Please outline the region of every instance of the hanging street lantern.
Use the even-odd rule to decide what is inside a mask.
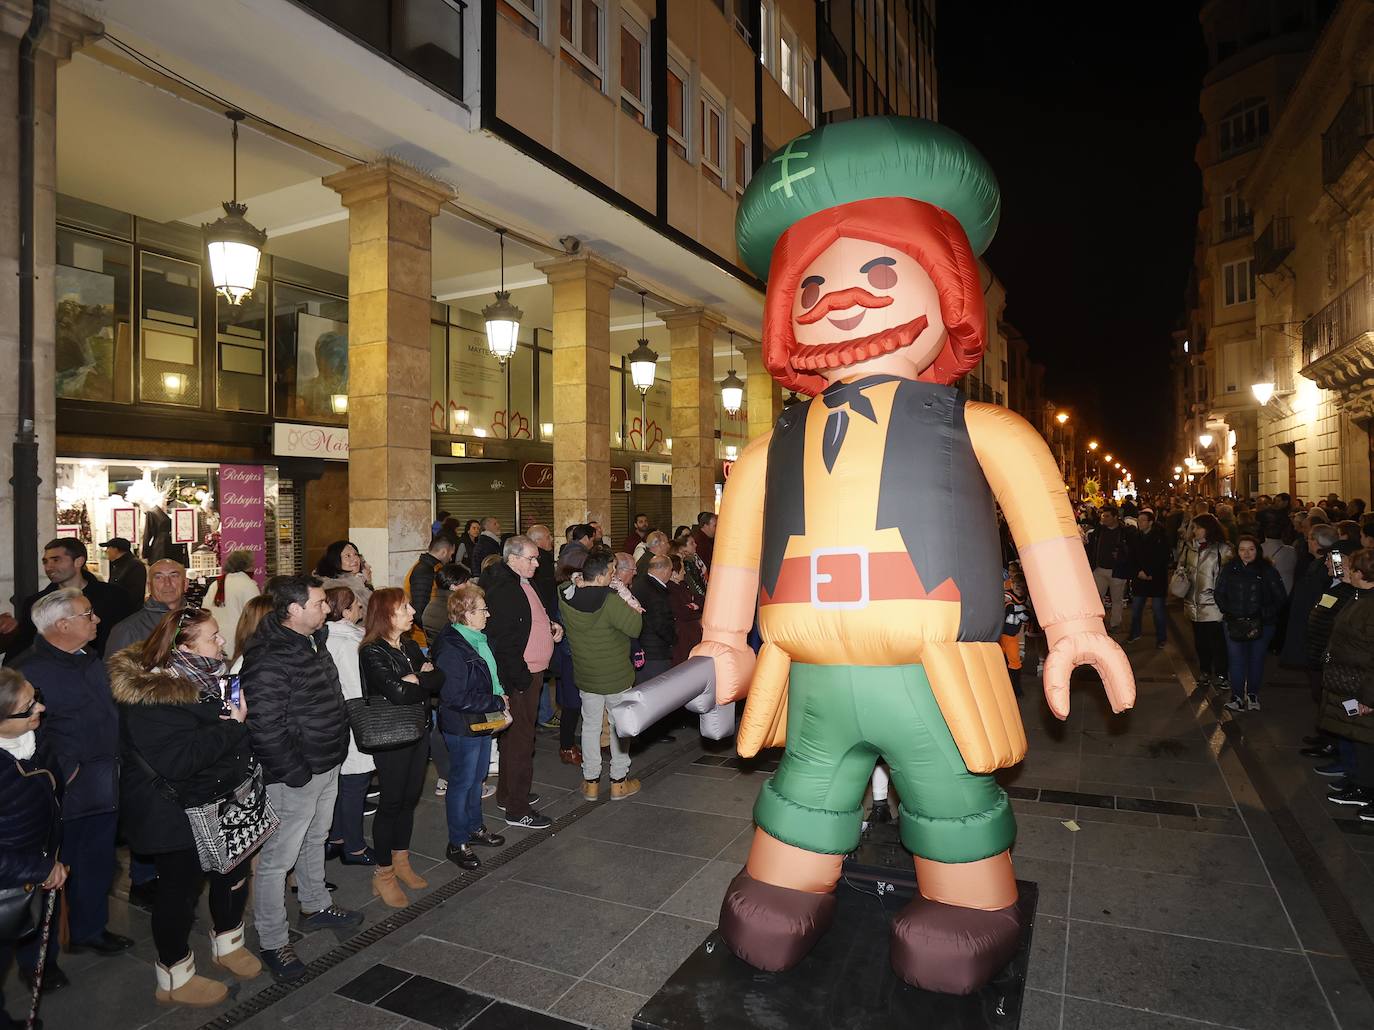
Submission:
[[[657,352],[650,348],[647,340],[645,316],[645,299],[646,291],[641,290],[641,336],[637,342],[637,347],[628,356],[632,382],[643,398],[653,386],[656,376],[656,364],[659,356]]]
[[[730,353],[732,366],[721,384],[721,394],[722,406],[728,415],[733,416],[738,413],[743,403],[745,384],[738,376],[733,367],[734,351],[734,333],[732,329],[729,333],[730,341]]]
[[[495,295],[495,301],[483,308],[482,312],[485,322],[488,350],[498,361],[503,368],[516,351],[520,324],[524,313],[509,300],[509,292],[504,289],[504,237],[507,231],[504,227],[497,230],[500,243],[500,287]]]
[[[230,110],[225,113],[232,122],[233,159],[232,200],[222,204],[226,214],[213,223],[202,226],[214,288],[232,305],[237,306],[252,293],[257,283],[262,251],[268,235],[254,226],[245,218],[247,206],[237,201],[237,150],[239,123],[246,117],[242,111]]]

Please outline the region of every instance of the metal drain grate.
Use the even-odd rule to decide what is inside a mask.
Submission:
[[[549,832],[529,836],[504,849],[476,870],[467,871],[341,943],[306,966],[306,973],[295,981],[273,984],[200,1026],[197,1030],[229,1030],[258,1015],[338,965],[448,901],[489,874],[514,860],[604,805],[587,801],[555,821]],[[648,765],[640,775],[641,780],[648,780],[700,745],[695,738]]]

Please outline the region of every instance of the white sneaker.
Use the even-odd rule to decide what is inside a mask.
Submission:
[[[1249,710],[1246,700],[1236,696],[1233,697],[1225,703],[1224,707],[1228,710],[1237,712],[1241,712]]]
[[[445,797],[447,792],[448,785],[448,781],[442,777],[436,780],[435,796],[440,797]]]
[[[1247,710],[1252,711],[1261,711],[1261,706],[1259,700],[1256,695],[1250,694],[1247,698]]]
[[[496,785],[493,783],[484,782],[481,794],[482,800],[493,796],[496,792]]]

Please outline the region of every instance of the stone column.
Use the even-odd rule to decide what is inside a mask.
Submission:
[[[537,263],[535,267],[545,274],[553,291],[553,374],[554,527],[556,534],[571,523],[596,521],[610,534],[610,293],[616,282],[627,273],[625,269],[586,251],[577,255]]]
[[[745,402],[748,416],[748,438],[752,440],[772,430],[783,409],[783,397],[781,387],[772,377],[764,365],[761,345],[756,343],[739,347],[747,365]]]
[[[376,585],[402,586],[406,573],[428,543],[433,494],[429,423],[429,330],[432,283],[431,236],[433,218],[454,193],[453,188],[389,158],[376,163],[356,165],[324,178],[323,183],[339,193],[349,215],[349,533],[372,564]]]
[[[695,525],[698,512],[715,509],[717,386],[714,375],[714,346],[716,334],[725,322],[722,316],[703,307],[688,307],[658,312],[669,330],[671,349],[671,406],[673,479],[672,490],[673,524]]]
[[[35,428],[38,450],[37,540],[26,541],[19,554],[12,553],[15,507],[10,481],[14,471],[12,448],[17,430],[19,343],[19,133],[18,58],[20,41],[30,24],[32,5],[28,0],[0,0],[0,368],[5,370],[0,376],[0,546],[11,560],[0,562],[0,611],[10,610],[17,562],[31,563],[36,575],[41,544],[55,535],[55,304],[54,287],[56,166],[56,76],[58,67],[70,59],[72,51],[101,36],[102,24],[56,0],[35,56],[35,149],[34,200],[35,222],[34,359]]]

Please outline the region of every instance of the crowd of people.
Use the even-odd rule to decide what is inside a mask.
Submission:
[[[121,539],[108,543],[109,581],[87,568],[87,547],[73,537],[53,540],[42,551],[48,586],[0,619],[0,745],[9,761],[0,762],[0,896],[62,891],[54,918],[65,932],[37,933],[37,909],[5,922],[0,941],[27,987],[46,994],[69,984],[58,950],[115,955],[135,943],[110,929],[109,904],[121,844],[127,847],[130,899],[151,912],[157,1001],[194,1007],[220,1004],[229,994],[225,983],[197,971],[189,941],[198,900],[208,885],[212,962],[238,979],[296,980],[306,971],[289,938],[288,887],[297,896],[299,930],[356,927],[363,916],[333,903],[326,862],[371,867],[373,894],[397,909],[428,884],[409,859],[415,814],[432,760],[448,820],[447,858],[464,870],[481,866],[476,848],[502,846],[506,839],[484,824],[482,800],[494,793],[507,826],[538,831],[553,826],[532,789],[536,728],[558,729],[560,759],[583,770],[582,798],[597,801],[605,772],[613,802],[636,794],[629,750],[606,713],[627,689],[681,662],[699,639],[716,515],[703,511],[696,524],[669,535],[640,514],[622,552],[607,547],[597,524],[569,525],[558,554],[546,525],[508,536],[493,516],[460,525],[443,513],[402,587],[373,587],[372,570],[356,545],[344,539],[327,546],[311,574],[255,579],[252,553],[232,551],[199,606],[188,601],[187,569],[169,558],[144,565]],[[251,900],[259,950],[247,950],[243,917]]]

